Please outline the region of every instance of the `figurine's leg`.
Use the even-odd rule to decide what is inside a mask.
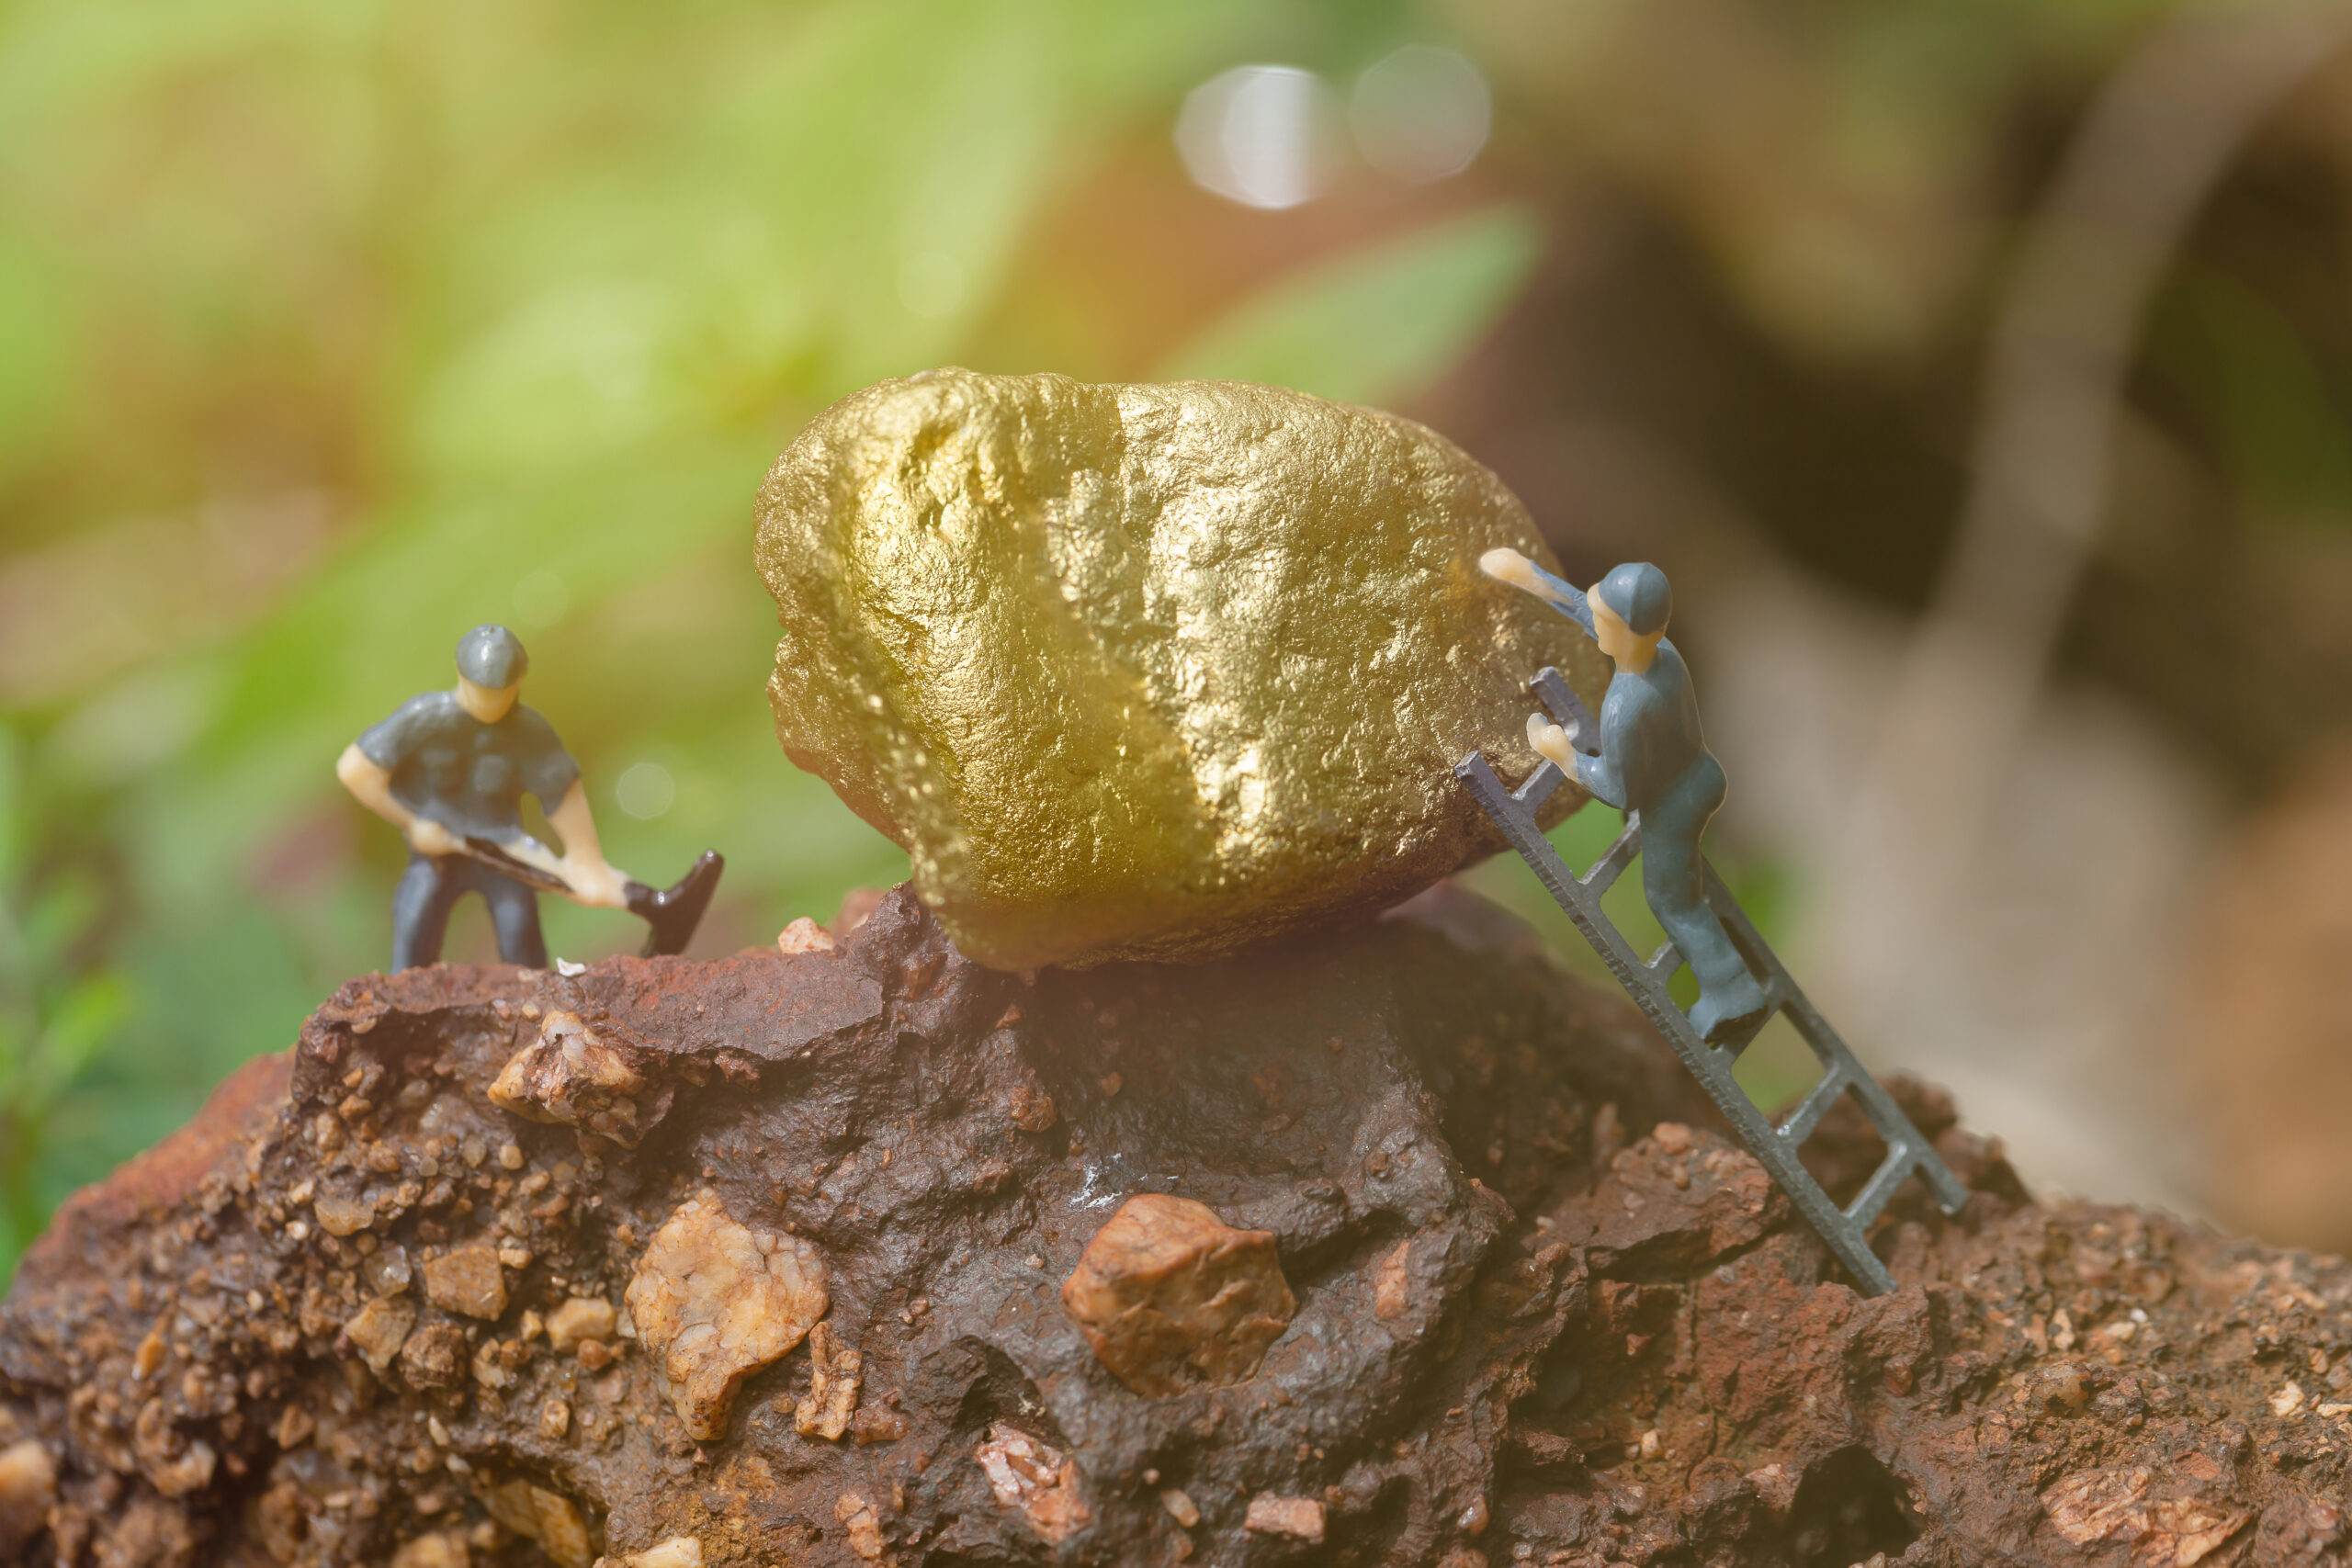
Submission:
[[[491,912],[503,962],[544,969],[548,964],[535,893],[527,886],[495,872],[483,870],[478,882]]]
[[[1673,785],[1655,806],[1642,812],[1642,854],[1645,892],[1653,912],[1700,982],[1701,997],[1689,1012],[1692,1024],[1703,1039],[1717,1040],[1752,1022],[1765,1009],[1766,998],[1705,898],[1701,841],[1705,828],[1724,796],[1721,769],[1708,757]]]
[[[413,853],[398,885],[393,902],[393,941],[390,972],[439,962],[451,909],[468,884],[455,857],[430,857]]]

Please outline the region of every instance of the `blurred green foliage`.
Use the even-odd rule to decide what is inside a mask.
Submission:
[[[528,695],[584,762],[609,854],[648,880],[667,881],[702,847],[723,847],[730,871],[701,946],[762,942],[796,914],[828,918],[846,888],[900,878],[905,858],[780,756],[760,690],[773,650],[773,613],[749,566],[750,496],[807,414],[865,382],[970,355],[1032,227],[1113,149],[1138,138],[1159,154],[1184,89],[1259,47],[1348,58],[1429,28],[1407,8],[1037,0],[642,6],[204,0],[164,6],[30,0],[0,11],[0,536],[18,563],[0,672],[10,716],[0,789],[0,1281],[55,1201],[176,1125],[239,1061],[290,1043],[300,1019],[341,979],[382,963],[399,843],[334,787],[332,760],[351,736],[415,691],[445,682],[457,633],[482,619],[515,625],[534,654]],[[1196,357],[1397,400],[1448,368],[1517,290],[1535,251],[1531,220],[1510,212],[1374,254],[1339,312],[1311,299],[1249,301]],[[586,959],[634,945],[629,921],[548,901],[552,950]],[[675,805],[642,821],[618,808],[615,780],[643,763],[667,772]],[[1357,311],[1429,311],[1404,348],[1373,353]],[[478,908],[453,929],[452,957],[489,954]],[[953,287],[910,289],[912,265]]]
[[[1562,192],[1600,182],[1685,231],[1756,338],[1885,382],[1966,339],[2034,167],[2017,150],[2094,85],[2164,0],[1523,5],[1515,0],[809,0],[630,6],[609,0],[12,0],[0,23],[0,1281],[50,1204],[179,1122],[239,1061],[282,1045],[333,986],[383,961],[399,842],[334,787],[332,760],[356,731],[448,673],[456,636],[481,619],[515,626],[534,655],[528,695],[582,759],[611,857],[656,882],[715,844],[730,866],[701,948],[764,941],[794,915],[829,917],[845,888],[897,880],[905,859],[780,755],[761,697],[775,622],[749,564],[750,499],[766,465],[812,411],[871,380],[944,362],[1100,375],[1237,374],[1395,406],[1439,386],[1544,269]],[[1188,87],[1251,59],[1307,64],[1339,83],[1398,42],[1440,39],[1469,50],[1497,86],[1496,141],[1452,197],[1358,185],[1295,215],[1219,213],[1177,173],[1168,132]],[[2222,284],[2169,305],[2158,360],[2281,512],[2352,513],[2343,392],[2249,301]],[[628,921],[548,902],[551,948],[582,960],[634,945]],[[1091,295],[1028,286],[1082,252],[1161,269]],[[673,804],[640,819],[621,808],[616,781],[645,767],[666,774]],[[1790,894],[1749,866],[1726,867],[1776,928]],[[1507,859],[1477,883],[1554,923]],[[453,958],[488,954],[478,907],[453,930]],[[1559,831],[1604,842],[1612,818],[1595,811]],[[1126,250],[1102,231],[1157,222]]]

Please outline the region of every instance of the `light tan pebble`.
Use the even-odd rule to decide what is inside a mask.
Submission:
[[[497,1162],[501,1168],[510,1172],[521,1169],[525,1163],[523,1152],[518,1145],[511,1141],[503,1144],[497,1152]]]
[[[1377,1320],[1387,1321],[1402,1315],[1409,1306],[1410,1279],[1410,1240],[1408,1236],[1376,1258],[1374,1266],[1374,1315]]]
[[[505,1482],[487,1491],[483,1499],[493,1519],[506,1529],[535,1540],[560,1568],[590,1568],[593,1559],[587,1530],[578,1507],[568,1497],[518,1478]]]
[[[716,1193],[706,1191],[679,1206],[648,1245],[626,1293],[627,1317],[646,1348],[690,1437],[704,1440],[721,1437],[736,1389],[745,1375],[786,1355],[823,1315],[828,1304],[823,1264],[813,1247],[797,1236],[772,1236],[769,1247],[727,1213]]]
[[[417,1314],[415,1306],[394,1297],[376,1297],[343,1325],[343,1332],[360,1351],[369,1368],[378,1372],[384,1372],[400,1352],[414,1326]]]
[[[1181,1489],[1171,1488],[1159,1492],[1159,1501],[1164,1510],[1182,1528],[1191,1529],[1198,1525],[1201,1517],[1199,1510],[1187,1493]]]
[[[705,1559],[699,1539],[688,1536],[675,1536],[642,1551],[623,1558],[604,1560],[615,1568],[703,1568]]]
[[[533,1259],[533,1253],[528,1247],[517,1242],[510,1241],[500,1244],[497,1249],[498,1259],[503,1267],[517,1269],[527,1268]]]
[[[374,1222],[376,1215],[373,1204],[362,1199],[333,1192],[320,1193],[312,1202],[313,1213],[322,1228],[331,1235],[345,1237],[368,1229]]]
[[[466,1537],[455,1532],[435,1532],[414,1538],[399,1548],[390,1560],[390,1568],[470,1568],[470,1556]]]
[[[160,1317],[134,1351],[132,1370],[134,1380],[142,1381],[153,1375],[166,1355],[167,1346],[163,1332],[165,1320]]]
[[[0,1555],[12,1554],[43,1529],[57,1497],[57,1473],[53,1458],[40,1442],[28,1438],[0,1450]]]
[[[535,1309],[526,1309],[522,1315],[520,1322],[520,1336],[526,1341],[536,1340],[544,1331],[544,1321],[540,1314]]]
[[[550,1398],[542,1405],[538,1419],[538,1429],[543,1436],[551,1439],[560,1439],[567,1436],[571,1424],[571,1406],[562,1398]]]
[[[1325,1530],[1325,1510],[1322,1502],[1310,1498],[1281,1496],[1268,1492],[1251,1499],[1245,1518],[1245,1529],[1252,1533],[1280,1535],[1314,1544],[1323,1541]]]
[[[486,1338],[475,1350],[471,1361],[472,1375],[477,1382],[487,1389],[501,1390],[511,1386],[517,1381],[514,1373],[503,1361],[500,1353],[501,1348],[497,1341]]]
[[[976,1449],[974,1458],[981,1467],[999,1507],[1020,1509],[1037,1534],[1050,1544],[1057,1544],[1092,1520],[1091,1509],[1084,1500],[1076,1462],[1042,1439],[1000,1422],[990,1427],[987,1438]]]
[[[617,1314],[608,1301],[589,1297],[571,1297],[554,1309],[546,1318],[546,1329],[551,1348],[560,1354],[569,1352],[583,1338],[609,1339],[615,1337]]]
[[[571,1125],[606,1137],[633,1149],[668,1107],[668,1094],[655,1094],[636,1064],[643,1053],[607,1023],[592,1027],[574,1012],[550,1010],[541,1021],[537,1038],[515,1052],[487,1091],[492,1102],[514,1114],[542,1123]]]
[[[280,1449],[290,1450],[299,1447],[312,1436],[316,1428],[315,1419],[309,1411],[298,1404],[289,1404],[282,1409],[273,1429],[274,1439]]]
[[[1692,1142],[1692,1133],[1690,1127],[1679,1122],[1661,1122],[1653,1128],[1650,1137],[1668,1154],[1679,1154],[1689,1151]]]
[[[795,1406],[795,1430],[801,1435],[836,1442],[848,1430],[854,1413],[862,1382],[862,1355],[841,1339],[829,1322],[820,1321],[812,1327],[808,1338],[811,1370],[811,1389]]]
[[[845,1526],[851,1550],[860,1558],[872,1562],[881,1557],[884,1548],[876,1510],[862,1495],[843,1492],[837,1499],[835,1511],[837,1519]]]
[[[831,932],[811,919],[804,916],[796,919],[784,928],[777,938],[777,946],[780,953],[787,956],[808,953],[828,953],[836,951],[837,943]]]

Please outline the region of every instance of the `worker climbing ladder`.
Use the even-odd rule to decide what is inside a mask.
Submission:
[[[1669,993],[1669,983],[1684,963],[1671,940],[1644,960],[1603,910],[1601,898],[1641,852],[1641,825],[1635,813],[1611,848],[1581,877],[1571,871],[1541,830],[1536,813],[1566,775],[1548,760],[1516,791],[1505,786],[1483,754],[1473,751],[1454,770],[1646,1016],[1663,1033],[1741,1137],[1868,1295],[1893,1290],[1893,1277],[1867,1243],[1867,1231],[1907,1177],[1918,1173],[1944,1213],[1957,1212],[1967,1193],[1929,1144],[1812,1005],[1708,863],[1705,867],[1706,898],[1767,994],[1768,1010],[1743,1037],[1718,1046],[1707,1043]],[[1840,1095],[1851,1091],[1887,1145],[1888,1155],[1850,1203],[1840,1210],[1804,1165],[1798,1152]],[[1819,1062],[1824,1075],[1778,1127],[1753,1102],[1733,1076],[1735,1062],[1775,1012],[1786,1015]],[[1570,736],[1586,745],[1600,733],[1596,723],[1555,668],[1546,667],[1529,688]]]

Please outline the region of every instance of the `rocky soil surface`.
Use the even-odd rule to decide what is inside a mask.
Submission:
[[[1208,965],[999,974],[962,960],[910,895],[888,895],[861,926],[718,962],[614,959],[580,975],[451,966],[353,981],[315,1015],[292,1053],[254,1063],[190,1126],[67,1207],[0,1307],[0,1562],[35,1564],[628,1565],[1092,1563],[1338,1564],[2226,1564],[2340,1561],[2352,1542],[2352,1269],[2117,1208],[2036,1204],[1932,1090],[1897,1089],[1975,1195],[1953,1221],[1905,1195],[1877,1231],[1901,1289],[1857,1296],[1632,1011],[1561,976],[1493,909],[1441,888],[1381,923]],[[1815,1145],[1832,1189],[1856,1187],[1877,1156],[1861,1119],[1832,1117]]]

